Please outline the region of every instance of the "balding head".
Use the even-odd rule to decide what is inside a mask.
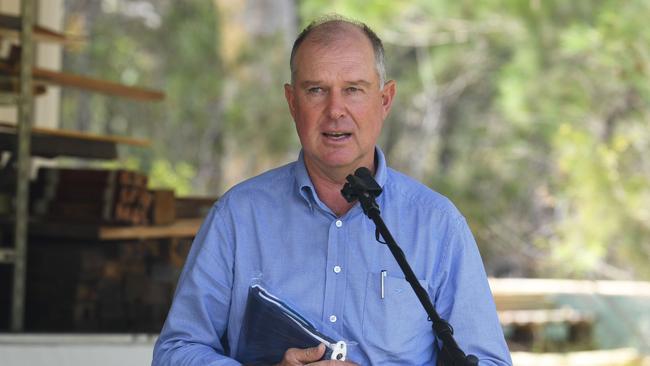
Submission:
[[[290,64],[292,83],[295,81],[296,72],[299,65],[296,65],[296,55],[300,47],[303,43],[308,42],[324,46],[326,47],[349,37],[355,33],[359,33],[366,37],[372,46],[374,54],[375,65],[379,80],[379,87],[382,88],[386,79],[383,44],[379,38],[368,26],[363,23],[349,20],[339,16],[328,16],[316,20],[310,23],[299,35],[295,41],[292,50],[290,60]]]

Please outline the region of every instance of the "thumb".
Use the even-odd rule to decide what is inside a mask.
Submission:
[[[295,356],[295,360],[303,363],[308,362],[312,362],[320,360],[323,356],[325,352],[325,344],[320,344],[316,347],[309,348],[297,350],[294,355]]]

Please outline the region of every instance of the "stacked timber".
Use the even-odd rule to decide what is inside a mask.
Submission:
[[[175,200],[175,205],[174,209],[176,218],[184,218],[188,219],[197,218],[205,218],[216,201],[217,197],[201,197],[195,196],[193,197],[177,197]]]
[[[152,333],[160,331],[172,301],[174,290],[184,263],[172,259],[177,256],[185,258],[192,244],[189,238],[176,238],[168,240],[121,241],[108,245],[96,245],[92,242],[61,240],[35,240],[30,242],[29,259],[27,289],[26,330],[34,332],[134,332]]]
[[[173,223],[177,218],[176,214],[175,195],[173,190],[158,189],[154,190],[149,190],[152,201],[149,217],[151,223],[155,225],[168,225]]]
[[[11,169],[4,167],[0,173],[0,217],[11,214],[13,211],[13,202],[15,195],[15,187],[16,177],[14,169]],[[0,156],[2,154],[0,150]]]
[[[147,176],[134,171],[124,170],[91,169],[51,168],[40,168],[36,182],[32,188],[33,211],[35,215],[63,221],[85,222],[89,223],[110,224],[145,225],[149,223],[149,218],[153,197],[152,193],[147,190]]]

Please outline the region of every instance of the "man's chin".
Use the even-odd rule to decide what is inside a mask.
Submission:
[[[338,156],[334,157],[329,157],[322,160],[325,166],[334,169],[341,169],[350,167],[354,167],[354,165],[358,163],[358,160],[348,156]]]

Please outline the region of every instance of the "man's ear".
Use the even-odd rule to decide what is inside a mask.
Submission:
[[[287,83],[285,84],[284,85],[284,93],[289,107],[290,113],[295,121],[295,95],[293,85]]]
[[[396,81],[392,80],[387,81],[381,91],[382,105],[382,115],[384,119],[387,117],[392,107],[392,103],[396,92]]]

